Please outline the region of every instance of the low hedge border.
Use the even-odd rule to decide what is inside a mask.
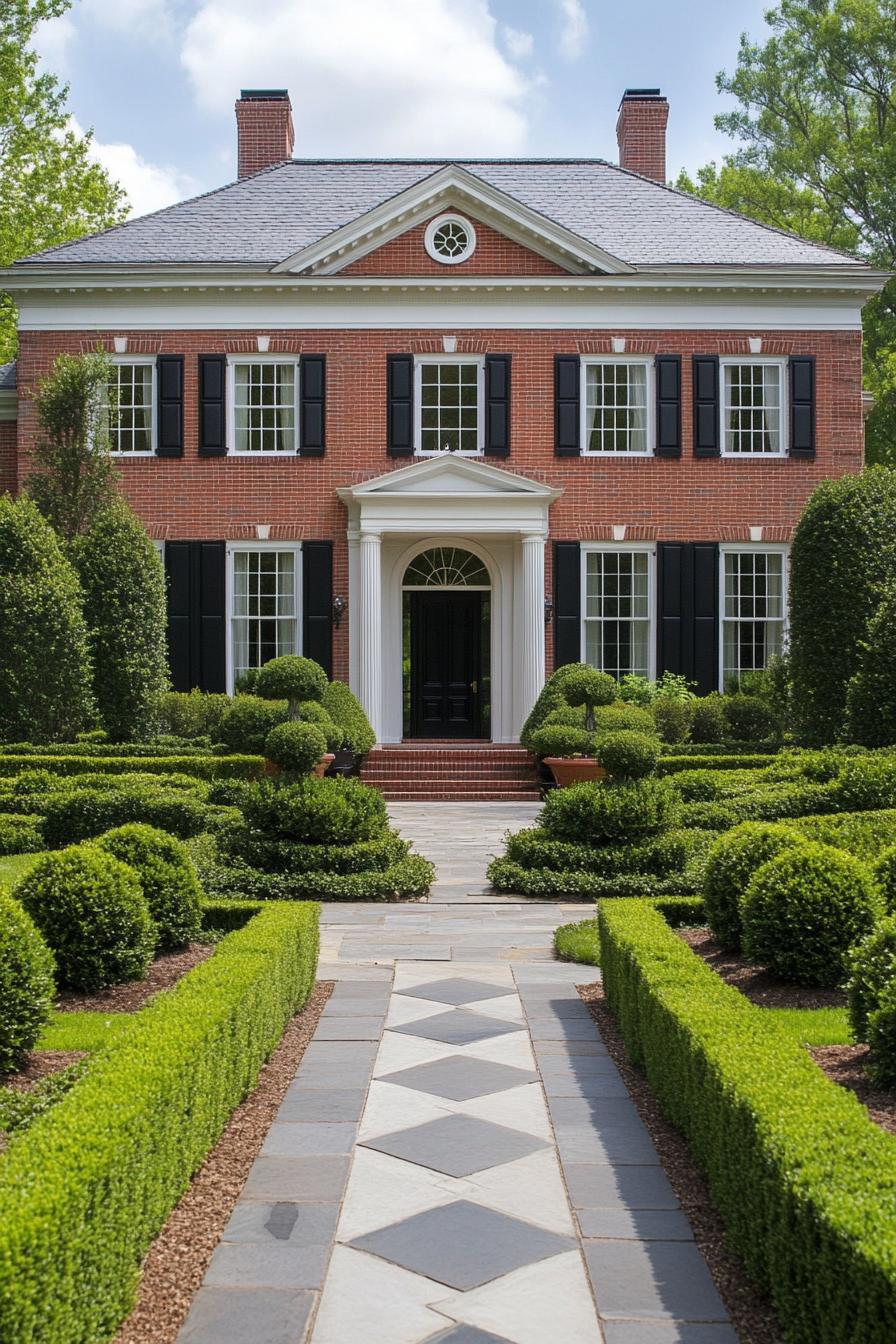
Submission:
[[[779,753],[782,745],[778,742],[742,742],[731,740],[722,742],[704,743],[692,742],[668,744],[663,744],[661,759],[707,757],[738,758],[751,757],[768,762]]]
[[[248,755],[205,756],[177,755],[104,757],[83,755],[73,756],[44,754],[0,754],[0,777],[16,775],[26,770],[47,769],[58,775],[76,775],[86,773],[109,774],[131,773],[137,768],[141,772],[153,774],[187,774],[206,780],[226,778],[248,779],[260,777],[263,772],[263,757]]]
[[[606,876],[580,870],[569,869],[561,871],[545,868],[526,868],[508,859],[496,859],[488,866],[488,878],[499,891],[547,900],[567,896],[576,896],[588,898],[647,897],[665,894],[697,892],[698,886],[696,879],[680,874],[670,877],[661,877],[645,873],[622,873]]]
[[[388,901],[399,899],[412,899],[424,896],[434,880],[435,872],[432,864],[421,856],[411,855],[383,869],[344,873],[328,871],[312,871],[301,873],[268,873],[239,862],[213,864],[200,867],[200,876],[204,886],[214,897],[226,899],[230,894],[255,900],[300,901]]]
[[[661,755],[657,763],[657,774],[662,775],[674,774],[682,771],[700,770],[768,769],[776,758],[773,752],[766,753],[751,751],[738,754],[702,754],[709,749],[702,747],[699,753],[687,754]],[[676,753],[680,752],[681,748],[675,747]]]
[[[604,989],[633,1061],[642,1067],[665,1114],[686,1136],[725,1221],[729,1239],[753,1277],[768,1290],[791,1344],[890,1344],[896,1312],[896,1139],[876,1127],[854,1095],[827,1080],[805,1051],[770,1015],[725,983],[674,934],[655,905],[625,900],[600,905],[598,912]]]
[[[8,1148],[0,1164],[0,1336],[6,1344],[74,1344],[111,1338],[134,1302],[142,1257],[240,1101],[246,1096],[292,1015],[303,1006],[314,983],[318,946],[319,906],[280,904],[260,908],[244,927],[224,938],[213,956],[138,1013],[122,1039],[97,1056],[70,1093]]]

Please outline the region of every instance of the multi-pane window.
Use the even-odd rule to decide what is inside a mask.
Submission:
[[[475,453],[480,451],[480,399],[481,365],[477,362],[438,361],[422,361],[418,364],[420,417],[419,450],[425,453],[444,451]]]
[[[297,653],[297,616],[296,551],[265,549],[261,550],[238,550],[233,553],[231,626],[232,630],[232,658],[234,679],[279,655]]]
[[[618,361],[585,363],[585,438],[585,452],[645,453],[649,451],[648,391],[649,371],[647,362]]]
[[[269,361],[236,362],[233,366],[234,451],[238,453],[294,453],[297,449],[297,365],[295,361]]]
[[[782,652],[785,618],[785,556],[780,552],[746,551],[729,551],[722,554],[722,644],[723,686],[738,678],[742,672],[760,669],[766,666],[771,656]]]
[[[648,551],[625,550],[585,551],[584,634],[584,658],[587,663],[619,679],[629,672],[649,676],[651,619],[650,610],[650,555]]]
[[[782,426],[783,370],[781,362],[723,362],[723,415],[724,449],[726,453],[775,454],[783,452]]]
[[[154,364],[147,362],[120,362],[112,364],[110,374],[110,402],[109,431],[110,451],[117,453],[151,453],[153,449],[153,408]]]

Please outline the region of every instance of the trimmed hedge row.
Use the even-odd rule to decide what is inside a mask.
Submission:
[[[206,804],[185,793],[168,788],[95,791],[91,790],[76,790],[68,794],[54,795],[47,801],[42,829],[45,844],[53,850],[94,837],[109,829],[129,823],[140,822],[156,827],[182,839],[195,835],[207,828],[213,812]]]
[[[754,747],[739,754],[730,752],[728,748],[716,754],[711,752],[708,746],[702,745],[691,754],[687,754],[684,745],[675,745],[674,754],[660,756],[657,765],[657,774],[662,775],[674,774],[680,771],[697,769],[725,771],[735,769],[763,769],[769,767],[776,758],[773,752],[756,752]]]
[[[131,742],[119,743],[84,741],[69,743],[34,744],[29,742],[13,743],[2,743],[3,756],[14,755],[93,758],[157,757],[169,754],[210,757],[211,747],[178,742],[175,753],[171,751],[172,742],[166,750],[160,740],[148,742]]]
[[[205,888],[212,896],[225,897],[231,894],[257,900],[302,901],[386,901],[414,898],[425,895],[434,879],[433,865],[421,856],[411,855],[383,868],[342,873],[321,870],[292,873],[268,873],[236,860],[223,864],[200,865],[200,876]]]
[[[127,1033],[92,1060],[87,1071],[62,1100],[11,1143],[0,1164],[0,1336],[6,1344],[54,1344],[111,1338],[134,1302],[141,1259],[237,1105],[245,1097],[291,1016],[304,1004],[313,984],[317,958],[319,909],[315,904],[260,907],[245,926],[224,939],[210,958],[136,1015]]]
[[[489,880],[499,890],[535,898],[552,899],[565,896],[580,896],[586,898],[649,897],[664,894],[697,892],[699,885],[697,880],[681,874],[671,877],[660,877],[644,873],[621,873],[614,876],[605,876],[577,869],[557,870],[546,868],[528,868],[504,858],[494,860],[488,870]]]
[[[140,756],[140,772],[160,775],[178,773],[191,775],[201,779],[239,778],[246,779],[259,777],[263,770],[263,759],[259,756],[241,755],[210,756],[206,755],[172,755],[168,756]],[[0,753],[0,776],[13,776],[23,771],[44,768],[60,775],[77,775],[85,773],[110,774],[130,773],[134,771],[134,756],[53,755],[44,751],[30,755]]]
[[[397,832],[389,831],[381,838],[344,845],[306,844],[294,841],[270,839],[250,831],[240,822],[229,830],[227,840],[235,857],[251,867],[279,875],[289,875],[319,872],[342,875],[362,872],[383,871],[408,856],[410,846]]]
[[[725,983],[677,937],[651,902],[623,900],[598,907],[603,985],[633,1061],[644,1068],[658,1101],[671,1122],[685,1134],[726,1223],[729,1240],[751,1274],[768,1290],[791,1344],[890,1344],[896,1312],[896,1141],[872,1123],[854,1095],[827,1080],[804,1049],[770,1015]]]
[[[0,813],[0,856],[34,852],[42,849],[44,845],[40,824],[42,818],[32,814]]]

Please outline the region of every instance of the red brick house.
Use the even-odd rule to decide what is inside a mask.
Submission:
[[[169,578],[171,669],[176,688],[230,689],[239,673],[282,651],[304,651],[353,684],[384,743],[411,737],[513,740],[550,667],[580,657],[613,673],[680,671],[708,690],[779,649],[786,625],[787,541],[816,482],[863,466],[860,308],[884,280],[863,263],[699,202],[664,186],[666,102],[656,90],[628,90],[619,108],[620,167],[600,160],[294,161],[290,102],[285,91],[244,91],[237,105],[240,180],[209,194],[17,263],[2,277],[20,312],[20,357],[0,375],[0,488],[15,489],[26,473],[34,427],[31,391],[60,351],[109,349],[120,399],[115,438],[125,493],[163,550]]]

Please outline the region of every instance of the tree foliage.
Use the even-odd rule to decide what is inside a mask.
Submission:
[[[717,127],[734,138],[739,147],[718,169],[714,163],[699,171],[696,184],[682,174],[677,185],[717,204],[738,210],[759,221],[794,231],[809,239],[859,253],[881,267],[896,268],[896,0],[784,0],[765,16],[773,35],[762,45],[741,37],[736,70],[716,78],[720,92],[734,96],[739,106],[715,118]],[[866,384],[877,400],[866,431],[869,460],[896,462],[896,281],[864,309]]]
[[[867,638],[860,642],[857,671],[849,683],[847,697],[847,735],[850,741],[872,747],[896,744],[896,589],[889,588],[868,626]]]
[[[53,75],[40,69],[33,45],[36,27],[43,21],[59,17],[70,8],[71,0],[4,0],[0,7],[0,265],[8,265],[17,259],[119,222],[126,215],[126,200],[121,190],[90,157],[91,134],[84,135],[72,126],[67,106],[68,88]],[[9,299],[0,297],[0,361],[12,358],[16,349],[15,312]]]

